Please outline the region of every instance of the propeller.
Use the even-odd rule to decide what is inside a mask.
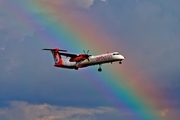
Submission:
[[[55,51],[58,51],[67,52],[67,50],[62,50],[57,48],[53,49],[45,49],[47,48],[41,50]]]
[[[86,53],[84,49],[83,51],[85,54],[85,58],[89,60],[87,61],[90,61],[89,58],[91,55],[87,54],[89,53],[89,51],[88,49]]]
[[[82,51],[86,54],[90,53],[89,52],[89,50],[87,50],[87,52],[84,50]]]

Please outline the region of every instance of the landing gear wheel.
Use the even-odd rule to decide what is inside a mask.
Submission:
[[[97,70],[100,72],[103,70],[100,68]]]
[[[78,70],[78,68],[75,68],[75,70]]]
[[[119,64],[122,64],[121,60],[120,62],[119,60]]]
[[[101,72],[102,71],[101,66],[101,64],[99,64],[99,68],[98,71]]]

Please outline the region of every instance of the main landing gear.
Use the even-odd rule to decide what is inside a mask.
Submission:
[[[99,67],[98,71],[101,72],[102,70],[101,65],[99,65]]]
[[[122,61],[119,61],[119,64],[122,64]]]
[[[100,72],[103,70],[100,68],[97,70]]]

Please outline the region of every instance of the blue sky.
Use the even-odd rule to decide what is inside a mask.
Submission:
[[[45,45],[39,44],[37,31],[47,31],[49,25],[44,25],[44,29],[25,29],[19,21],[11,19],[11,15],[7,13],[8,8],[2,7],[10,3],[5,0],[0,0],[0,119],[5,120],[23,119],[28,120],[34,119],[45,120],[72,120],[76,119],[81,120],[94,120],[111,119],[116,120],[124,116],[133,116],[125,110],[121,110],[123,114],[119,114],[117,110],[110,104],[106,98],[91,85],[84,77],[79,75],[79,73],[90,72],[97,74],[97,67],[93,67],[79,71],[73,71],[55,68],[50,54],[40,51]],[[55,3],[60,1],[64,4],[69,4],[75,6],[76,10],[71,13],[72,16],[80,15],[89,17],[101,24],[100,26],[106,31],[108,36],[113,36],[114,40],[113,41],[123,45],[125,49],[121,52],[137,66],[140,68],[140,73],[157,79],[150,81],[150,82],[156,85],[165,94],[163,100],[169,103],[167,107],[157,111],[162,117],[170,115],[173,120],[178,120],[180,109],[180,96],[179,92],[180,88],[179,76],[180,66],[180,57],[179,53],[180,49],[180,1],[176,0],[92,0],[54,0]],[[116,65],[106,65],[104,69],[115,66]],[[33,11],[32,15],[36,15],[37,11]],[[39,14],[43,14],[43,12],[39,10]],[[124,66],[129,63],[125,62]],[[47,0],[39,0],[43,2]]]

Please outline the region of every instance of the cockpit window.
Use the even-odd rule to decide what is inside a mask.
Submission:
[[[112,55],[119,55],[119,53],[115,53]]]

